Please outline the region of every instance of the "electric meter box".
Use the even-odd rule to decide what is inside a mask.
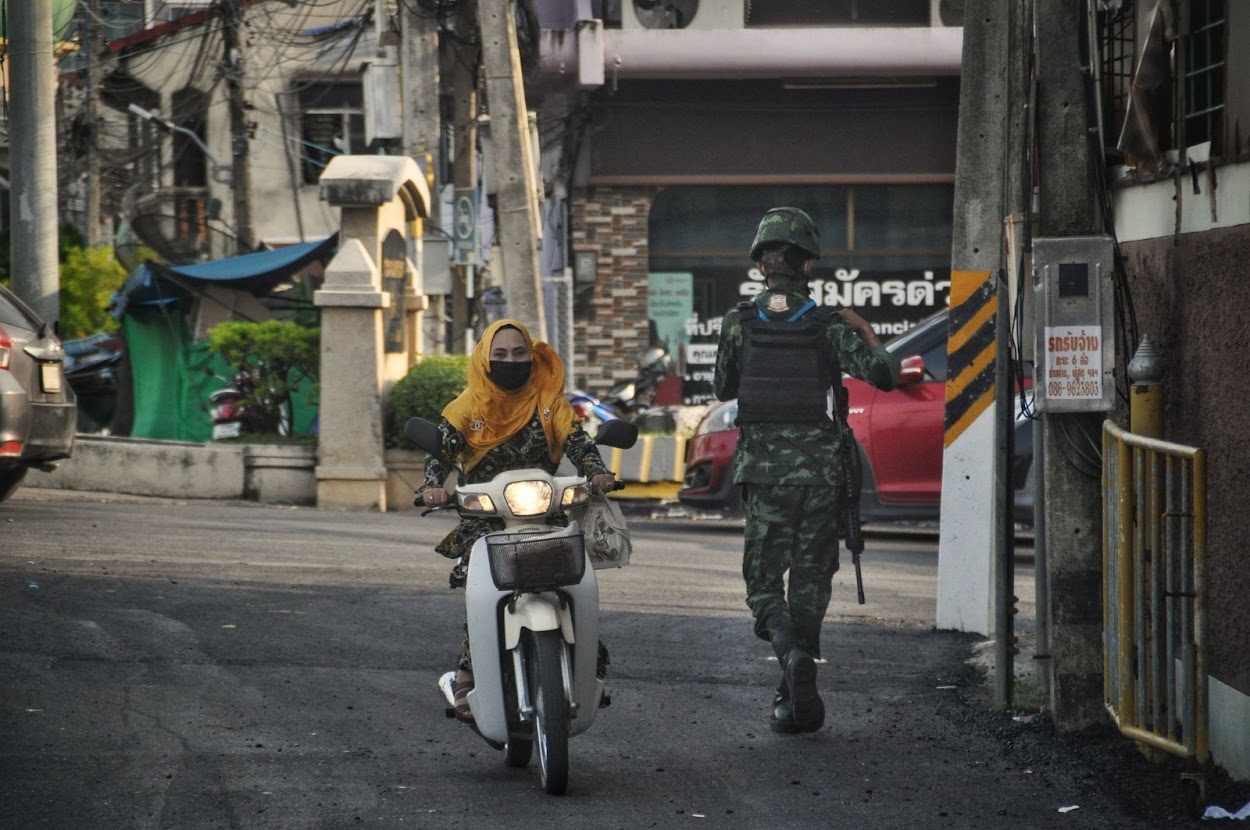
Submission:
[[[1115,392],[1114,282],[1114,242],[1108,235],[1087,237],[1035,238],[1033,242],[1033,275],[1038,319],[1035,361],[1034,394],[1040,411],[1047,413],[1109,412],[1114,406]]]

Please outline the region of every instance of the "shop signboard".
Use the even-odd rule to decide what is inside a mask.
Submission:
[[[867,320],[883,340],[905,332],[932,314],[948,305],[950,281],[948,272],[929,270],[861,270],[854,267],[817,267],[808,285],[811,296],[821,306],[853,309]],[[696,300],[692,313],[684,325],[690,343],[685,350],[683,397],[686,403],[694,404],[714,400],[711,381],[722,318],[727,310],[743,300],[750,299],[766,288],[762,275],[755,267],[745,272],[733,268],[692,268]],[[695,363],[694,355],[707,362]],[[712,358],[706,359],[709,345]]]

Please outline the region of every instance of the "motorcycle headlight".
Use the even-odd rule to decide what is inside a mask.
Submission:
[[[566,507],[581,504],[589,500],[590,496],[590,487],[589,483],[584,483],[573,487],[569,487],[564,489],[561,499],[561,506]]]
[[[488,495],[484,494],[465,494],[460,496],[460,510],[467,512],[490,513],[495,513],[496,509],[492,501]]]
[[[504,491],[505,499],[510,510],[517,517],[533,516],[546,514],[550,509],[553,494],[551,486],[546,481],[520,481],[507,485]]]

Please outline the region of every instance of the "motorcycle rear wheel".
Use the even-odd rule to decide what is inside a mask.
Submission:
[[[539,753],[539,763],[543,788],[548,794],[557,795],[564,794],[567,788],[569,764],[568,747],[570,711],[569,702],[565,695],[561,665],[561,653],[564,647],[563,639],[558,631],[535,632],[530,639],[530,690],[534,711],[535,737]]]

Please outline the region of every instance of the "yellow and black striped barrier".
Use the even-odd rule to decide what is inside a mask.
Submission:
[[[628,451],[613,447],[609,458],[604,459],[620,479],[628,484],[626,488],[614,494],[614,498],[637,499],[675,498],[683,480],[686,440],[685,436],[640,435],[636,445]]]
[[[948,343],[948,376],[946,391],[944,446],[948,448],[995,402],[996,344],[996,313],[998,302],[992,271],[952,271],[950,292],[950,333]]]

